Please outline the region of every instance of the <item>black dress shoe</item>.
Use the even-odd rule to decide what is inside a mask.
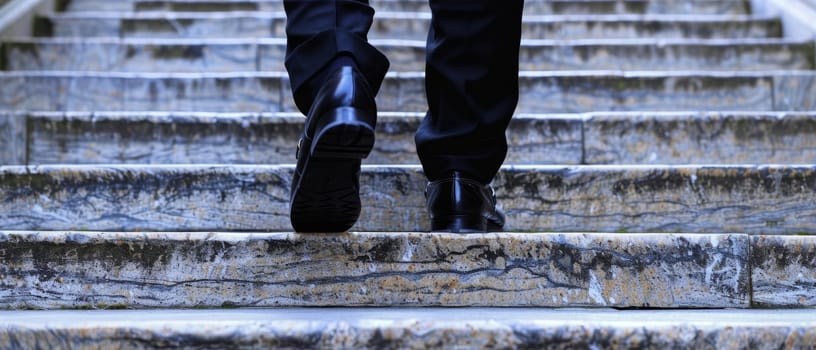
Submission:
[[[290,218],[293,228],[298,232],[344,232],[353,226],[360,214],[359,182],[361,159],[367,157],[374,144],[374,130],[376,122],[376,106],[373,94],[362,74],[354,67],[342,67],[331,74],[316,96],[307,118],[296,156],[298,160],[293,179],[290,201]]]
[[[442,231],[460,233],[468,233],[501,231],[505,221],[504,214],[496,208],[496,200],[495,195],[491,187],[474,180],[465,178],[459,172],[453,172],[450,177],[431,182],[427,185],[425,193],[431,224],[431,231]]]

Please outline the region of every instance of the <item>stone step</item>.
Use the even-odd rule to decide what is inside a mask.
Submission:
[[[751,274],[752,286],[752,305],[760,307],[816,307],[816,236],[758,236],[752,238],[750,263],[752,270]]]
[[[558,0],[540,1],[526,0],[524,14],[675,14],[695,13],[700,14],[746,14],[750,12],[750,7],[747,1],[741,0],[716,1],[712,0],[679,1],[621,0],[594,0],[588,1]],[[283,11],[283,6],[281,0],[144,0],[134,1],[72,0],[67,4],[66,11],[170,11],[193,12],[250,11]],[[429,12],[428,0],[372,0],[371,5],[378,11]]]
[[[812,310],[638,310],[578,309],[570,310],[530,308],[474,308],[462,309],[413,308],[397,309],[365,308],[340,308],[320,309],[289,308],[283,309],[193,310],[20,311],[0,312],[0,318],[7,320],[0,328],[0,341],[24,348],[210,348],[365,349],[373,348],[402,349],[452,348],[456,349],[509,348],[615,349],[639,348],[648,349],[808,349],[816,346],[816,325]]]
[[[597,232],[737,232],[753,234],[792,234],[816,232],[816,166],[694,165],[670,166],[651,165],[647,166],[512,166],[503,168],[494,182],[498,198],[508,217],[505,228],[509,231]],[[0,227],[13,230],[178,231],[247,230],[251,231],[290,230],[288,203],[293,165],[56,165],[27,167],[11,166],[0,167]],[[364,166],[361,178],[363,213],[353,231],[422,231],[428,229],[424,192],[426,181],[419,166]]]
[[[110,37],[198,37],[202,38],[233,37],[285,37],[285,17],[284,13],[246,12],[208,13],[194,12],[118,13],[102,12],[78,12],[52,15],[38,20],[37,31],[40,36],[79,37],[105,36]],[[570,15],[566,16],[526,16],[522,27],[523,37],[531,39],[555,39],[570,40],[592,38],[751,38],[780,37],[782,31],[780,19],[735,15]],[[426,40],[431,14],[384,12],[377,15],[369,35],[371,39],[403,39]]]
[[[753,71],[731,72],[693,71],[646,71],[632,72],[610,71],[525,71],[520,74],[520,99],[518,113],[564,113],[602,111],[686,110],[755,110],[764,111],[812,110],[816,105],[816,71]],[[124,110],[159,111],[258,112],[296,111],[286,74],[281,72],[187,73],[141,73],[12,71],[0,73],[0,109],[25,110],[120,111]],[[425,98],[424,74],[420,72],[400,72],[387,75],[377,99],[380,111],[423,112],[428,108]]]
[[[0,232],[0,281],[5,287],[0,290],[0,309],[119,308],[165,308],[271,306],[465,306],[628,307],[685,308],[717,307],[750,308],[750,236],[739,234],[498,233],[492,234],[401,233],[397,232],[343,234],[236,233],[203,232],[199,233],[29,232]],[[797,267],[807,273],[800,278],[802,284],[816,281],[807,260]],[[790,280],[772,281],[778,274],[766,278],[773,287]],[[806,242],[812,252],[814,239]],[[803,246],[783,247],[792,251]],[[806,257],[800,253],[790,257]]]
[[[717,164],[804,164],[816,160],[816,113],[752,112],[699,113],[677,112],[600,112],[584,114],[521,114],[514,117],[508,130],[509,146],[506,164]],[[7,113],[0,113],[0,127],[5,133],[0,140],[0,164],[169,164],[188,163],[211,164],[265,164],[294,162],[294,148],[302,131],[303,117],[298,113],[241,114],[235,113],[97,112],[71,112]],[[382,113],[379,119],[375,147],[365,164],[418,164],[413,140],[414,134],[424,113]]]
[[[285,39],[140,39],[96,38],[87,39],[69,38],[41,39],[22,38],[8,40],[2,44],[0,70],[81,70],[149,72],[174,72],[285,71],[284,62],[286,50]],[[699,39],[618,39],[614,40],[585,40],[573,41],[525,40],[520,49],[520,64],[522,70],[622,69],[627,70],[659,69],[676,70],[698,69],[705,70],[813,69],[816,52],[813,41],[766,39],[703,40]],[[423,71],[425,63],[425,41],[389,40],[379,39],[371,42],[391,59],[391,71]]]

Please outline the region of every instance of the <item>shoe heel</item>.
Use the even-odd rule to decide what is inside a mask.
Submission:
[[[322,115],[318,118],[319,122],[316,129],[322,131],[313,139],[311,150],[311,156],[318,158],[339,158],[362,159],[367,157],[373,147],[375,137],[373,125],[376,121],[376,115],[353,107],[340,107]]]
[[[459,216],[455,215],[453,216],[449,216],[438,218],[434,218],[431,223],[431,231],[442,231],[456,233],[475,233],[488,232],[488,226],[487,219],[483,217],[465,216]]]

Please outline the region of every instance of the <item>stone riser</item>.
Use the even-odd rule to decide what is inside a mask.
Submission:
[[[740,307],[806,307],[816,306],[816,236],[750,236],[741,235],[713,234],[522,234],[518,233],[469,235],[406,233],[373,233],[314,235],[279,233],[170,233],[0,232],[0,284],[6,286],[0,293],[0,308],[37,308],[186,307],[324,305],[567,306]]]
[[[38,24],[42,35],[64,37],[93,37],[97,36],[135,38],[167,38],[280,37],[285,37],[285,16],[281,13],[177,13],[173,14],[157,13],[122,14],[114,13],[72,13],[52,16]],[[778,19],[762,19],[744,16],[660,16],[642,16],[611,15],[611,16],[527,17],[522,26],[522,37],[529,39],[573,40],[591,38],[756,38],[780,37],[782,32],[781,23]],[[429,14],[414,14],[382,13],[377,16],[369,34],[369,39],[403,39],[426,40],[430,19]]]
[[[753,113],[638,113],[598,113],[582,115],[518,115],[512,120],[508,130],[509,150],[505,164],[806,164],[816,159],[816,113],[769,114]],[[199,163],[206,164],[265,164],[294,162],[294,148],[301,132],[304,118],[299,114],[115,113],[0,113],[0,164],[86,164],[112,164],[123,163],[146,164]],[[376,146],[365,164],[418,164],[413,141],[414,133],[424,114],[388,113],[379,117]]]
[[[795,167],[713,166],[597,166],[575,167],[545,166],[509,167],[500,172],[494,182],[499,201],[508,217],[505,229],[511,231],[596,232],[737,232],[753,234],[814,233],[816,214],[816,170],[811,165]],[[0,167],[0,227],[16,230],[64,230],[131,231],[290,230],[288,202],[293,166],[95,166]],[[423,231],[429,229],[423,194],[426,180],[418,166],[373,166],[363,168],[361,183],[363,213],[353,231]]]
[[[773,237],[765,236],[763,237],[752,237],[750,262],[752,270],[752,304],[759,307],[816,307],[816,236],[785,236]]]
[[[739,110],[773,111],[810,110],[816,106],[816,73],[791,71],[749,72],[634,72],[604,71],[537,71],[520,73],[520,99],[517,113],[563,113],[603,111],[712,110],[716,111]],[[0,108],[10,110],[31,110],[114,111],[129,110],[148,111],[266,112],[296,111],[285,73],[269,72],[186,74],[157,73],[45,72],[8,72],[0,74]],[[385,80],[377,99],[379,110],[387,112],[423,112],[427,109],[423,73],[392,73]]]
[[[185,72],[284,71],[285,43],[283,39],[234,40],[191,39],[180,40],[132,39],[117,40],[101,39],[92,40],[58,39],[19,39],[1,44],[0,68],[7,70],[63,70],[153,72]],[[708,69],[721,70],[800,69],[814,69],[814,42],[769,40],[685,40],[677,41],[635,40],[592,41],[588,42],[526,41],[520,49],[520,70],[573,70],[577,69],[668,70]],[[391,60],[390,71],[423,71],[425,63],[425,43],[420,41],[372,40],[373,44]]]
[[[0,328],[0,342],[18,344],[22,348],[174,348],[219,348],[352,349],[428,349],[445,348],[468,349],[496,348],[547,349],[768,349],[808,349],[816,346],[816,325],[809,310],[653,310],[645,311],[510,309],[481,308],[471,309],[359,309],[355,308],[309,309],[290,309],[149,311],[135,310],[91,311],[3,312],[0,316],[10,320]]]
[[[620,1],[612,0],[584,1],[565,0],[545,1],[536,1],[526,0],[524,13],[529,14],[667,14],[675,13],[682,14],[694,13],[703,14],[749,14],[749,6],[746,1],[739,0],[725,1],[692,1],[694,2],[633,0]],[[136,1],[72,0],[67,7],[67,11],[237,11],[283,11],[282,2],[278,0],[264,1],[225,1],[221,0],[193,1]],[[429,12],[428,0],[392,1],[388,0],[382,1],[374,0],[369,3],[378,11]]]
[[[0,297],[0,308],[104,308],[108,307],[151,308],[246,306],[563,306],[628,307],[721,307],[742,308],[750,306],[749,236],[745,235],[587,234],[482,234],[476,235],[401,233],[318,234],[154,233],[0,232]]]

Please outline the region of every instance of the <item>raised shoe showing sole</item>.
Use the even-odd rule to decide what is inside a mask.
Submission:
[[[298,153],[299,164],[294,176],[290,209],[290,217],[293,228],[298,232],[343,232],[352,227],[359,217],[361,210],[359,191],[359,182],[361,159],[366,158],[374,145],[374,129],[370,124],[360,120],[358,115],[361,111],[348,107],[335,110],[319,118],[321,122],[326,121],[323,127],[318,126],[319,132],[312,141],[307,136],[302,139]]]
[[[331,75],[316,96],[308,115],[297,153],[298,163],[294,173],[290,203],[290,218],[293,228],[299,232],[344,232],[353,226],[359,217],[361,209],[359,183],[361,159],[366,158],[374,145],[377,108],[373,93],[360,72],[352,67],[342,67]]]

